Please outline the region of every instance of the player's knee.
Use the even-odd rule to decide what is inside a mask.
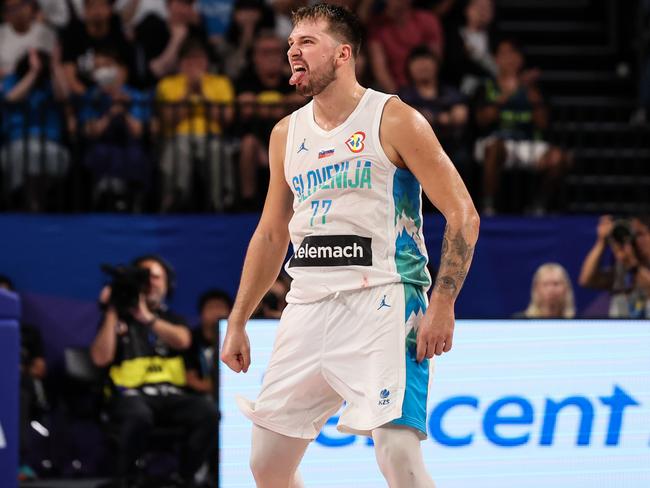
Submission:
[[[258,487],[265,488],[288,487],[293,473],[289,472],[290,470],[283,470],[275,458],[271,453],[262,453],[254,451],[251,455],[250,462],[250,468],[254,478]]]
[[[271,466],[270,458],[268,456],[264,457],[252,453],[249,462],[250,469],[254,477],[257,482],[264,479],[270,470]]]
[[[375,448],[378,465],[383,473],[407,472],[412,469],[411,464],[411,457],[408,447],[401,443],[397,442],[384,442],[379,444],[375,444]]]

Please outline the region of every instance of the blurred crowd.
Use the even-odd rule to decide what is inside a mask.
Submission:
[[[0,30],[1,168],[0,207],[9,210],[167,212],[190,211],[245,211],[261,209],[268,179],[267,140],[275,122],[307,101],[289,86],[290,68],[286,60],[286,39],[291,30],[290,13],[308,0],[3,0]],[[544,139],[550,118],[537,82],[540,72],[527,66],[519,43],[496,33],[494,0],[335,0],[358,13],[366,27],[364,47],[355,67],[363,85],[398,95],[425,115],[484,213],[523,211],[539,214],[562,207],[561,192],[556,189],[572,162],[571,152]],[[532,188],[522,208],[511,208],[502,187],[504,169],[534,174]]]

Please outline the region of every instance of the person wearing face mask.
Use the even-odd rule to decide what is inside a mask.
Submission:
[[[125,37],[119,17],[112,10],[113,0],[83,0],[84,11],[83,20],[73,20],[62,33],[62,58],[67,81],[71,91],[74,95],[79,97],[83,96],[87,89],[96,84],[94,77],[96,51],[108,48],[118,52],[120,57],[128,66],[132,66],[132,49]]]
[[[173,268],[158,255],[143,255],[132,261],[133,266],[149,271],[149,283],[140,295],[138,305],[127,311],[118,311],[111,301],[111,289],[109,285],[102,290],[99,300],[104,311],[98,332],[90,348],[91,357],[96,367],[107,367],[110,381],[109,417],[116,430],[116,475],[120,482],[127,482],[134,470],[136,460],[147,448],[148,434],[154,426],[161,425],[180,428],[184,431],[179,468],[179,486],[195,487],[195,474],[217,449],[216,441],[218,425],[216,408],[203,397],[188,394],[183,352],[191,346],[191,335],[185,320],[167,307],[166,302],[175,287]]]
[[[525,311],[515,314],[512,318],[543,319],[571,319],[575,317],[575,309],[573,288],[568,273],[564,267],[556,263],[546,263],[538,267],[533,276],[530,302]]]
[[[128,68],[117,52],[106,47],[95,52],[95,68],[93,72],[93,78],[96,84],[84,96],[79,116],[79,122],[89,143],[84,159],[94,176],[95,184],[93,198],[96,208],[102,208],[109,204],[116,210],[123,210],[127,207],[139,209],[149,182],[150,164],[143,145],[142,136],[150,117],[149,108],[150,101],[147,95],[127,85]],[[117,197],[114,202],[104,197],[111,194]]]

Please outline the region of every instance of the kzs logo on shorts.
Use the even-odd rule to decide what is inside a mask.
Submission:
[[[380,395],[380,400],[378,401],[378,405],[382,406],[384,405],[388,405],[390,402],[390,391],[386,389],[382,389],[380,392],[379,397]]]

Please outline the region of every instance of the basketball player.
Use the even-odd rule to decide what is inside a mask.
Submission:
[[[270,184],[262,216],[247,251],[240,285],[220,357],[233,371],[246,373],[251,362],[245,323],[277,276],[291,240],[295,252],[285,267],[293,280],[261,392],[255,403],[239,399],[240,408],[253,422],[251,466],[258,488],[303,487],[296,470],[309,442],[316,437],[326,421],[346,402],[338,427],[340,431],[373,437],[378,465],[390,487],[413,488],[435,486],[425,469],[419,442],[426,437],[426,407],[431,357],[451,350],[454,325],[454,303],[468,271],[478,233],[479,219],[467,190],[424,118],[397,98],[362,87],[355,78],[355,58],[359,52],[361,26],[349,11],[323,3],[294,12],[288,55],[297,92],[314,99],[276,125],[270,137]],[[439,272],[428,305],[425,293],[430,285],[422,230],[421,187],[447,220]]]

